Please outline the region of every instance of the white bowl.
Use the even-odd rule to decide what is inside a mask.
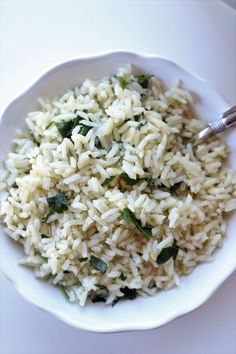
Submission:
[[[222,248],[215,253],[215,260],[211,263],[206,263],[198,266],[190,276],[182,277],[180,287],[167,291],[162,291],[154,297],[146,298],[139,297],[133,301],[123,301],[112,307],[106,307],[102,304],[92,304],[82,308],[76,304],[71,304],[65,300],[58,289],[45,282],[34,278],[32,270],[18,265],[17,260],[22,257],[22,249],[5,234],[2,225],[0,229],[0,247],[1,251],[0,264],[4,272],[24,298],[41,308],[51,313],[71,325],[83,329],[99,332],[108,332],[134,330],[145,330],[159,327],[182,315],[192,311],[205,302],[232,272],[236,267],[235,251],[236,247],[236,218],[234,214],[229,220],[227,234]],[[122,51],[102,54],[73,60],[57,66],[47,72],[28,89],[7,107],[0,123],[0,140],[1,144],[0,161],[2,161],[11,147],[11,142],[17,128],[24,126],[24,118],[28,112],[36,110],[37,106],[36,98],[40,96],[52,98],[88,78],[99,79],[109,74],[114,74],[117,68],[131,63],[135,70],[146,73],[155,74],[161,78],[167,86],[171,86],[179,78],[183,80],[185,87],[193,93],[196,101],[195,108],[200,118],[212,120],[217,118],[219,114],[229,107],[228,102],[209,84],[187,72],[171,61],[154,55],[146,55]],[[229,164],[235,168],[236,162],[233,157],[236,153],[236,134],[232,132],[227,135],[227,142],[231,151]]]

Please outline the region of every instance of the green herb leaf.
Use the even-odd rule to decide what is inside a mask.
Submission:
[[[175,192],[176,194],[177,189],[179,189],[182,183],[183,182],[179,182],[177,183],[176,183],[170,187],[170,193],[174,194]]]
[[[127,278],[123,273],[122,271],[121,274],[119,278],[120,279],[123,281],[125,281]]]
[[[92,127],[90,126],[83,125],[80,130],[79,133],[80,134],[84,136],[86,136],[90,129],[91,131]]]
[[[151,238],[152,234],[152,229],[149,227],[144,227],[142,226],[140,221],[135,217],[134,213],[127,208],[125,208],[121,213],[121,219],[133,223],[134,226],[140,231],[147,241]]]
[[[47,130],[48,129],[53,125],[56,123],[53,121],[51,121],[46,127],[45,129]]]
[[[40,144],[36,138],[33,134],[31,134],[32,140],[36,146],[37,145],[39,148]]]
[[[132,179],[125,173],[122,173],[120,176],[125,182],[128,185],[132,186],[137,184],[144,179],[140,178]]]
[[[70,300],[70,297],[66,291],[64,286],[63,285],[59,285],[58,283],[57,287],[60,289],[67,300]]]
[[[66,196],[64,192],[59,191],[55,196],[47,198],[47,200],[49,207],[49,212],[43,217],[42,221],[45,222],[46,222],[51,215],[56,212],[57,213],[61,213],[67,210],[70,203],[69,199]]]
[[[82,257],[78,256],[77,259],[78,261],[82,263],[83,262],[87,261],[88,259],[88,257]]]
[[[177,256],[179,248],[176,244],[176,241],[174,241],[173,245],[169,247],[163,248],[157,257],[156,262],[159,265],[166,263],[169,259],[173,258],[175,260]]]
[[[103,272],[101,273],[105,273],[107,269],[107,263],[105,261],[98,257],[92,255],[90,259],[90,263],[93,268],[97,270]]]
[[[47,198],[47,200],[50,210],[54,212],[61,213],[67,210],[70,203],[69,199],[67,198],[64,192],[59,191],[55,196]]]
[[[106,286],[102,284],[96,284],[96,285],[99,289],[104,290],[107,292],[109,292],[108,288]]]
[[[129,300],[134,300],[137,296],[137,290],[135,289],[131,289],[127,287],[125,287],[120,289],[121,291],[121,292],[125,295],[121,297],[117,297],[112,303],[112,307],[119,302],[119,301],[128,299]]]
[[[116,305],[119,301],[123,299],[123,297],[117,297],[112,301],[112,305],[111,303],[112,307]]]
[[[132,300],[136,298],[137,297],[137,293],[136,289],[131,289],[127,287],[123,287],[125,288],[121,288],[121,292],[124,294],[127,299]]]
[[[93,303],[100,302],[105,302],[109,294],[109,290],[108,289],[105,285],[99,284],[96,285],[99,289],[95,291],[96,290],[91,290],[89,296],[91,300]]]
[[[123,90],[125,88],[127,83],[126,82],[124,78],[122,77],[118,77],[118,80],[121,87]]]
[[[89,294],[89,297],[93,303],[102,302],[106,302],[106,297],[102,294],[99,293],[94,290],[91,290]]]
[[[41,234],[41,237],[44,238],[49,238],[51,237],[45,234]]]
[[[57,123],[57,121],[55,124],[59,132],[63,138],[67,138],[70,139],[72,135],[72,132],[75,127],[80,124],[80,122],[83,118],[79,116],[76,117],[76,118],[66,122],[61,122]]]
[[[103,149],[103,147],[98,137],[96,137],[95,140],[95,147],[98,149]]]
[[[35,255],[40,257],[45,261],[49,260],[48,259],[48,257],[42,256],[40,251],[36,251],[35,254]]]
[[[137,75],[136,78],[138,82],[142,87],[146,89],[147,88],[148,88],[149,79],[151,78],[151,75]]]
[[[117,176],[112,176],[110,177],[105,179],[103,183],[100,185],[105,186],[109,184],[109,183],[113,181],[113,179]]]
[[[42,222],[47,222],[47,221],[52,214],[53,216],[53,211],[49,211],[42,219]]]
[[[126,173],[122,173],[120,176],[125,182],[128,185],[132,186],[137,184],[143,181],[147,181],[149,183],[147,184],[152,184],[154,180],[150,177],[138,177],[135,179],[131,179]]]
[[[81,120],[83,120],[83,118],[81,116],[77,115],[77,117],[69,121],[65,122],[55,123],[58,130],[62,137],[70,139],[72,135],[72,132],[75,127],[79,125],[82,125],[81,130],[80,128],[79,134],[86,136],[89,130],[93,128],[92,127],[81,124]]]

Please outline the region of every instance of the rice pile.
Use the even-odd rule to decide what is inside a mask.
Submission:
[[[108,304],[114,304],[121,299],[134,299],[137,295],[146,296],[153,295],[161,289],[169,289],[180,284],[179,277],[190,273],[198,263],[212,260],[212,253],[222,245],[226,229],[225,214],[236,208],[236,174],[223,165],[227,155],[225,144],[216,137],[195,147],[191,143],[191,138],[205,125],[195,115],[191,108],[192,97],[178,82],[175,87],[166,90],[158,77],[134,76],[130,66],[118,70],[117,75],[99,81],[85,80],[82,85],[68,91],[61,97],[51,101],[40,99],[42,110],[30,113],[26,118],[27,130],[20,132],[14,140],[14,150],[8,154],[0,182],[1,198],[1,218],[6,227],[6,233],[23,246],[25,256],[20,263],[34,268],[35,276],[47,280],[60,287],[68,299],[83,306],[89,298],[94,302],[104,301]]]

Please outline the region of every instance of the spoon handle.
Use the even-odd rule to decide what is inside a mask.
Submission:
[[[236,125],[236,104],[222,114],[220,119],[211,122],[202,130],[196,136],[194,145],[204,141],[206,139],[222,132]]]

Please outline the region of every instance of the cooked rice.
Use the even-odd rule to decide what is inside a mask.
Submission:
[[[82,306],[91,295],[106,287],[106,304],[110,304],[116,299],[124,296],[124,288],[134,289],[137,294],[142,296],[153,295],[161,289],[169,289],[180,284],[179,276],[191,273],[197,264],[211,260],[215,250],[221,246],[226,230],[225,214],[236,208],[236,174],[223,165],[227,155],[225,144],[216,137],[193,148],[191,138],[206,124],[198,119],[191,108],[192,96],[178,84],[166,91],[159,78],[152,76],[148,81],[148,88],[142,88],[129,67],[119,69],[117,76],[107,77],[100,81],[85,80],[80,86],[51,101],[40,98],[42,110],[30,113],[26,118],[27,130],[20,132],[14,140],[14,151],[8,154],[0,180],[1,200],[1,218],[6,227],[6,233],[23,246],[25,255],[20,263],[34,268],[36,277],[42,278],[63,287],[71,302],[76,301]],[[48,211],[47,198],[62,190],[72,203],[63,213],[53,213],[45,223],[42,219]],[[152,229],[152,236],[148,241],[132,223],[121,219],[121,212],[127,207],[143,225]],[[63,138],[54,122],[67,122],[79,116],[83,120],[73,129],[71,139]],[[164,248],[173,246],[174,239],[179,249],[176,260],[171,258],[163,264],[156,264],[157,257]],[[99,257],[108,265],[105,273],[91,267],[91,256]],[[136,185],[129,185],[119,176],[125,172],[130,179],[140,179]],[[84,125],[90,128],[84,137],[79,131]],[[117,176],[104,187],[104,181],[111,176]],[[122,88],[119,76],[125,81],[126,87]],[[173,185],[178,187],[174,193]]]

